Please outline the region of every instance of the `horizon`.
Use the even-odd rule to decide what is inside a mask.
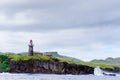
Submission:
[[[104,59],[108,57],[120,57],[120,36],[119,38],[120,30],[120,22],[119,24],[120,16],[120,8],[119,10],[120,5],[120,1],[116,0],[107,1],[103,0],[92,0],[88,1],[82,0],[50,0],[23,0],[25,1],[17,0],[3,0],[5,1],[1,1],[0,6],[1,11],[0,14],[0,38],[1,36],[0,43],[0,52],[19,52],[28,51],[28,47],[29,41],[30,40],[32,39],[34,43],[34,50],[37,51],[43,52],[48,51],[55,51],[59,52],[59,54],[76,58],[82,60],[89,61],[87,60],[98,59]]]

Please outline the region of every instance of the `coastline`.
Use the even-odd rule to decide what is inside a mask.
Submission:
[[[16,61],[11,61],[9,62],[10,66],[10,68],[9,72],[12,73],[37,73],[52,74],[71,74],[75,75],[84,74],[93,74],[94,70],[94,68],[92,67],[87,66],[83,65],[71,64],[69,64],[65,62],[60,62],[57,60],[39,60],[35,59],[37,60],[29,59],[31,60],[22,61],[24,60]]]

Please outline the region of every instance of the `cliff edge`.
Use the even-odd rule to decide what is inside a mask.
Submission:
[[[14,73],[39,73],[54,74],[93,74],[94,68],[88,66],[82,65],[73,64],[69,64],[65,62],[59,62],[57,59],[53,60],[44,60],[30,59],[31,60],[26,60],[22,61],[24,60],[15,61],[11,61],[9,62],[10,68],[9,72]]]

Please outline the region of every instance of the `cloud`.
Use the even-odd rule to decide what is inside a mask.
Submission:
[[[34,23],[35,21],[36,23],[36,21],[28,16],[26,12],[21,12],[23,13],[18,13],[16,14],[11,18],[3,14],[0,14],[0,25],[2,26],[9,27],[13,27],[13,28],[17,26],[20,26],[25,25],[23,26],[28,25],[30,25]]]
[[[93,0],[92,1],[74,0],[76,1],[70,0],[65,0],[67,1],[61,0],[39,0],[26,0],[22,1],[10,0],[4,0],[6,1],[1,1],[1,7],[0,5],[1,10],[0,17],[0,25],[4,27],[5,28],[1,28],[1,30],[20,31],[32,31],[30,30],[36,31],[40,31],[57,30],[61,29],[78,28],[86,28],[100,26],[102,27],[107,26],[118,26],[120,17],[119,14],[120,13],[119,6],[119,1],[117,0],[106,1],[102,0],[97,1]],[[24,27],[28,26],[27,27],[27,28]],[[9,27],[11,28],[8,28]]]
[[[15,32],[1,32],[0,34],[4,34],[4,39],[1,39],[0,41],[1,43],[0,48],[1,46],[1,51],[6,52],[19,52],[28,51],[28,43],[30,39],[33,39],[34,43],[34,50],[37,51],[43,52],[46,51],[58,51],[60,54],[69,56],[79,58],[77,59],[87,60],[91,60],[97,58],[97,59],[109,57],[116,57],[120,56],[119,53],[120,52],[119,48],[120,42],[119,44],[120,39],[117,35],[119,32],[120,28],[116,28],[106,27],[102,28],[98,27],[99,28],[95,28],[81,29],[82,28],[76,29],[71,29],[55,31],[45,32],[19,32],[13,33]],[[0,37],[3,37],[3,35],[0,35]],[[91,56],[92,55],[94,56]]]
[[[120,56],[119,53],[120,38],[118,36],[120,33],[120,27],[119,29],[120,23],[119,24],[120,16],[120,11],[119,9],[120,5],[120,1],[116,0],[104,1],[106,0],[73,0],[32,0],[18,0],[20,1],[14,0],[3,0],[5,1],[1,1],[0,6],[1,11],[0,12],[0,37],[4,37],[0,40],[1,43],[0,48],[1,46],[1,51],[5,51],[18,52],[27,51],[27,45],[26,45],[30,39],[33,39],[34,41],[35,46],[35,50],[40,51],[59,51],[61,55],[62,54],[86,60],[90,60],[94,58],[104,58],[109,56],[113,56],[115,57]],[[105,55],[100,55],[103,54]],[[95,56],[90,56],[93,55]]]

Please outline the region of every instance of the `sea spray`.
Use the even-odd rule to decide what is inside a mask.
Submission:
[[[99,68],[101,67],[97,66],[98,67],[94,68],[94,75],[99,76],[120,76],[120,74],[116,73],[112,73],[112,72],[105,71]]]
[[[94,75],[101,76],[103,76],[103,72],[98,65],[95,69],[94,67]]]

